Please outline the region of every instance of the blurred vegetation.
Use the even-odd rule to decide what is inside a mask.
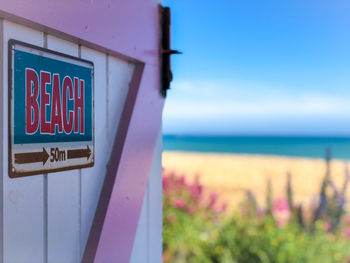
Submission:
[[[301,205],[293,204],[292,174],[287,173],[286,195],[282,198],[274,199],[271,192],[271,181],[267,181],[267,192],[265,208],[258,207],[254,194],[247,190],[245,201],[240,205],[241,210],[229,215],[226,211],[226,203],[221,202],[217,193],[208,193],[200,183],[198,176],[194,183],[187,183],[185,177],[172,172],[163,171],[163,261],[171,263],[213,262],[228,263],[324,263],[350,263],[350,216],[345,213],[345,195],[349,179],[349,173],[346,169],[346,176],[341,189],[337,189],[332,181],[330,170],[330,154],[326,159],[328,169],[320,187],[318,203],[306,211]]]

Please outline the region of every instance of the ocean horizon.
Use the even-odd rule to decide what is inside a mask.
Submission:
[[[314,158],[325,158],[329,150],[332,158],[337,159],[350,160],[350,137],[332,136],[242,136],[211,136],[179,135],[163,135],[163,150],[168,151],[202,152],[205,153],[226,153],[241,154],[264,155],[299,157]]]

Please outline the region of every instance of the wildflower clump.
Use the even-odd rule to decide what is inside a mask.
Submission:
[[[163,245],[164,249],[163,262],[197,262],[201,258],[205,259],[206,255],[202,253],[203,244],[214,238],[214,230],[219,223],[219,221],[226,209],[226,204],[219,201],[218,194],[213,192],[204,191],[203,185],[199,181],[199,176],[192,182],[187,182],[185,175],[178,175],[172,171],[168,173],[164,171],[163,180]]]
[[[273,198],[271,180],[267,184],[267,190],[266,203],[264,207],[260,207],[257,202],[254,193],[248,190],[246,192],[246,200],[242,203],[240,211],[232,213],[225,212],[227,204],[222,202],[218,193],[208,191],[199,181],[199,176],[192,182],[187,182],[186,176],[171,172],[163,171],[163,261],[174,263],[210,262],[237,263],[262,263],[266,262],[283,263],[287,262],[320,263],[350,263],[350,217],[345,210],[345,198],[346,186],[350,175],[347,171],[343,187],[339,190],[334,185],[328,170],[320,188],[319,201],[305,213],[305,208],[300,204],[295,204],[293,200],[293,192],[291,180],[291,174],[287,174],[286,192],[285,197]]]

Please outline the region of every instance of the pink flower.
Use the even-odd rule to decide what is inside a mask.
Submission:
[[[222,203],[221,212],[225,212],[227,209],[228,204],[229,203],[225,202],[223,204]]]
[[[289,205],[286,199],[282,198],[279,198],[275,200],[273,205],[273,209],[277,211],[284,211],[288,210],[288,211],[290,210]]]
[[[290,221],[291,217],[291,211],[290,211],[288,203],[286,199],[279,198],[274,201],[272,215],[273,213],[273,216],[277,222],[277,226],[279,227],[283,227]]]
[[[184,209],[186,206],[186,205],[185,201],[181,198],[176,198],[178,199],[173,200],[172,204],[174,204],[172,205],[180,209]]]
[[[344,232],[344,236],[348,239],[350,239],[350,227],[346,227],[348,228],[345,228]]]
[[[181,175],[179,179],[178,178],[178,182],[179,186],[184,186],[186,184],[186,180],[184,175]]]
[[[189,188],[191,195],[192,199],[196,201],[200,199],[202,192],[203,187],[200,185],[190,185]]]
[[[192,206],[187,209],[187,210],[190,215],[196,214],[195,213],[197,209],[193,206]]]
[[[345,223],[348,225],[350,225],[350,215],[347,215],[345,218]]]
[[[174,223],[176,220],[176,218],[174,214],[170,214],[167,216],[167,220],[171,223]]]
[[[194,179],[195,177],[194,181],[196,185],[200,185],[200,175],[199,174],[195,174],[195,175]]]
[[[211,211],[215,213],[216,216],[218,216],[226,211],[227,207],[227,202],[223,202],[225,203],[221,203],[216,205],[210,208],[212,209]]]
[[[163,178],[163,189],[166,190],[168,189],[169,185],[169,177],[165,176]]]
[[[332,230],[332,224],[329,222],[325,222],[325,231],[327,232],[331,232]]]
[[[264,216],[265,214],[265,209],[261,208],[258,208],[257,211],[257,216],[260,218]]]
[[[210,195],[209,208],[213,208],[216,203],[218,198],[218,194],[216,192],[212,192]]]
[[[169,261],[169,256],[168,255],[164,253],[162,256],[162,262],[164,262],[165,263]]]

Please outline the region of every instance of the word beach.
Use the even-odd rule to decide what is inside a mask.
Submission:
[[[40,134],[56,134],[56,126],[59,133],[65,132],[66,134],[70,134],[73,130],[73,122],[74,124],[74,133],[84,134],[84,80],[73,77],[74,81],[68,76],[64,76],[62,86],[60,80],[60,75],[56,73],[52,74],[41,70],[39,75],[34,69],[26,68],[26,134],[32,134],[36,133],[40,125]],[[49,93],[47,93],[47,85],[51,84],[52,89],[51,98]],[[74,105],[74,109],[69,109],[68,105],[71,100]],[[47,115],[47,109],[50,104],[51,105],[51,109]]]

